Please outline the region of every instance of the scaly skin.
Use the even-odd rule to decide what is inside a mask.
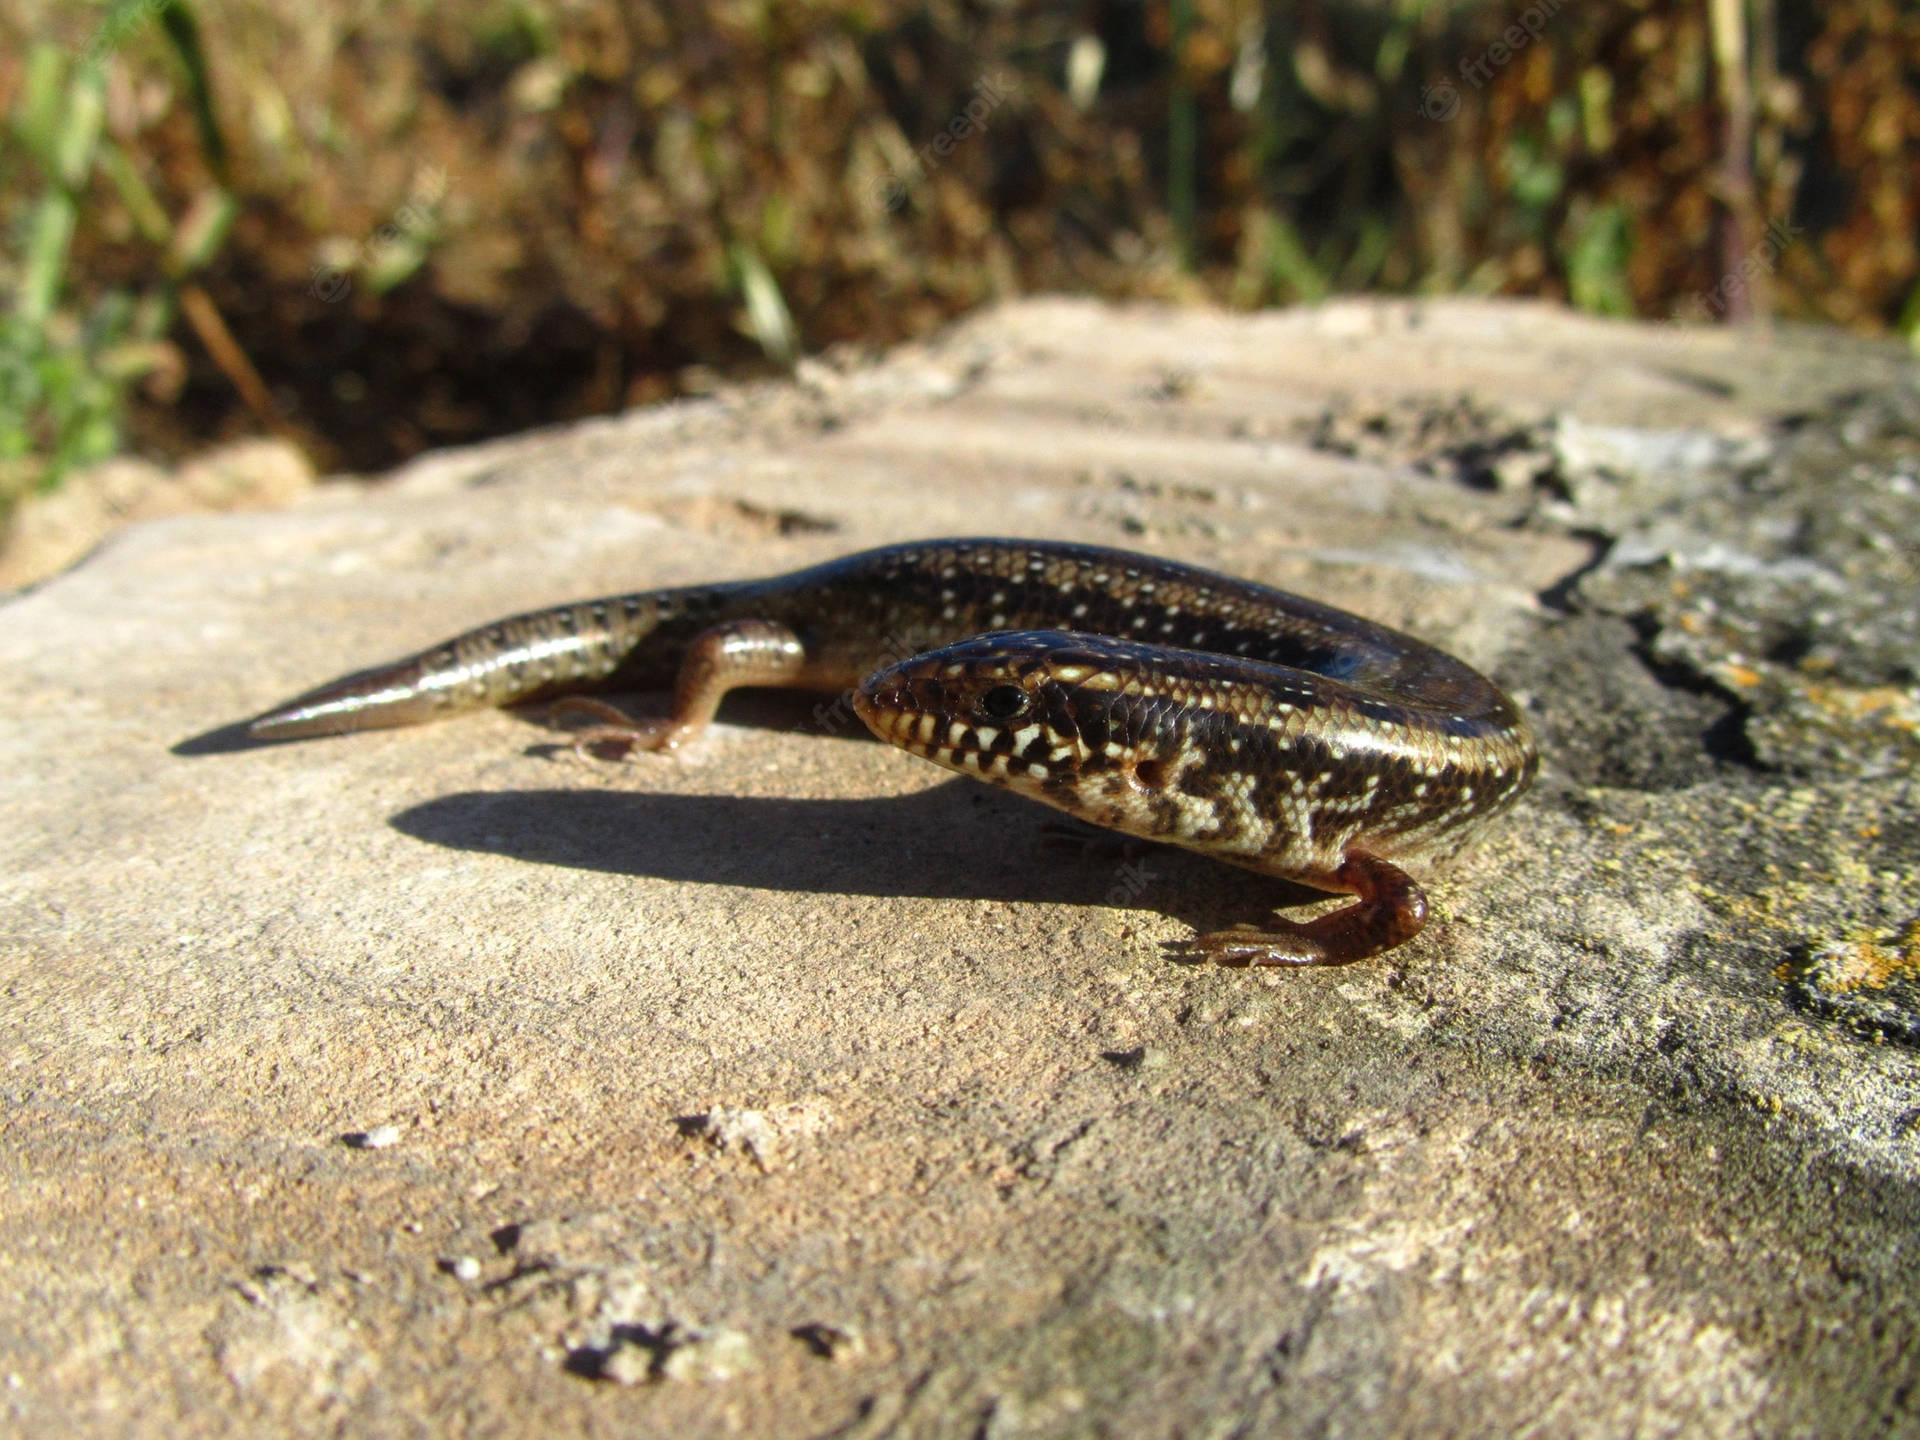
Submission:
[[[854,707],[880,739],[1109,828],[1182,846],[1275,876],[1359,897],[1351,906],[1302,924],[1283,920],[1199,937],[1198,948],[1226,962],[1344,964],[1401,944],[1425,923],[1426,897],[1396,862],[1442,857],[1525,792],[1538,766],[1533,738],[1513,702],[1469,666],[1411,637],[1289,593],[1154,558],[1084,546],[981,538],[890,546],[772,579],[653,591],[537,611],[476,630],[395,664],[334,682],[252,722],[255,738],[286,739],[422,721],[464,709],[594,691],[676,687],[668,720],[606,724],[584,738],[667,750],[699,734],[726,691],[744,684],[854,690]]]

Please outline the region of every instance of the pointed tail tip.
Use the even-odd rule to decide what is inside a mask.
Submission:
[[[276,742],[329,736],[367,727],[367,721],[363,719],[356,723],[353,709],[348,705],[303,699],[267,711],[244,724],[246,737],[257,742]]]
[[[256,741],[271,742],[331,736],[365,730],[414,724],[441,714],[444,708],[414,682],[410,671],[398,667],[350,676],[306,693],[245,723],[246,736]]]
[[[244,734],[251,740],[265,742],[310,738],[336,733],[343,728],[337,722],[330,724],[298,705],[272,710],[244,723]]]
[[[230,753],[283,742],[338,735],[380,724],[403,723],[396,720],[374,720],[356,712],[350,704],[324,703],[316,692],[245,720],[226,724],[173,746],[173,753],[188,756]]]

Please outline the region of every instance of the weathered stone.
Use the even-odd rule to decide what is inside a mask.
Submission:
[[[119,457],[66,477],[56,491],[24,497],[0,525],[0,591],[24,587],[68,567],[129,523],[166,516],[207,511],[252,510],[285,506],[314,485],[313,467],[299,449],[287,441],[261,439],[236,442],[214,448],[170,472],[143,460]]]
[[[1254,317],[1033,301],[871,365],[810,362],[799,380],[424,459],[365,492],[324,487],[285,511],[147,522],[3,609],[0,876],[0,1407],[21,1432],[929,1434],[1863,1433],[1920,1429],[1919,781],[1914,778],[1916,431],[1911,362],[1898,350],[1785,331],[1769,337],[1604,323],[1517,304],[1357,302]],[[1445,643],[1511,685],[1542,729],[1548,770],[1512,819],[1432,884],[1437,919],[1405,950],[1342,972],[1277,974],[1170,963],[1162,948],[1276,895],[1258,878],[1159,850],[1122,862],[1051,844],[1040,811],[867,742],[834,698],[744,697],[683,756],[589,767],[532,717],[495,714],[326,742],[236,749],[220,728],[312,684],[510,611],[584,594],[785,569],[892,538],[985,531],[1131,544],[1304,590]]]

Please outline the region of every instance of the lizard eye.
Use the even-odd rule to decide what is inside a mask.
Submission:
[[[987,718],[1003,721],[1017,717],[1028,709],[1030,699],[1022,688],[1012,685],[1000,685],[989,689],[982,694],[976,703],[978,711]]]

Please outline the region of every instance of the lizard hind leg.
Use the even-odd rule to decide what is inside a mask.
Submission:
[[[1354,903],[1311,920],[1296,923],[1273,915],[1265,927],[1243,926],[1201,935],[1194,947],[1220,963],[1265,966],[1338,966],[1369,958],[1410,940],[1425,926],[1429,903],[1422,889],[1408,874],[1389,862],[1358,849],[1349,851],[1342,865],[1327,878],[1329,886],[1354,895]]]
[[[689,645],[677,674],[670,715],[652,720],[630,717],[606,703],[586,697],[567,697],[555,703],[549,717],[557,721],[568,715],[584,715],[598,722],[574,732],[574,751],[584,759],[595,746],[621,746],[627,752],[673,750],[702,734],[728,691],[743,687],[784,687],[804,682],[807,659],[803,643],[791,629],[772,621],[749,619],[722,623],[703,632]]]

